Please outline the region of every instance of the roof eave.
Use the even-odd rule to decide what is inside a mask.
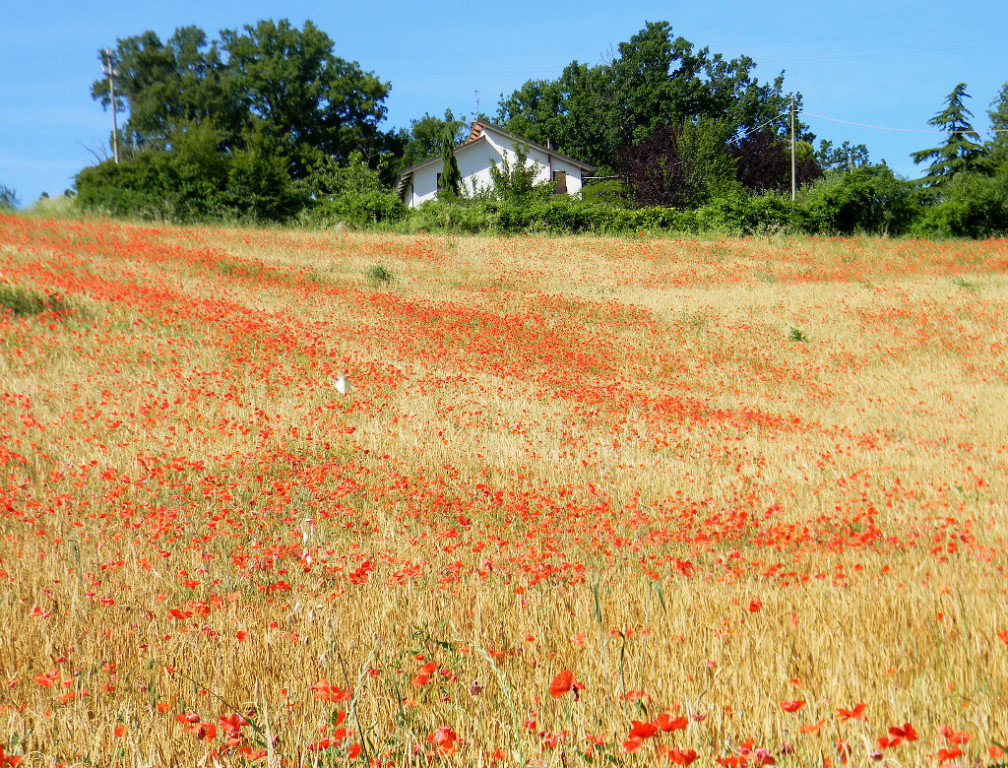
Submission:
[[[484,128],[489,129],[517,143],[522,143],[570,164],[574,165],[585,171],[593,172],[597,170],[597,166],[585,163],[549,147],[540,144],[516,135],[497,125],[482,120],[478,121]]]

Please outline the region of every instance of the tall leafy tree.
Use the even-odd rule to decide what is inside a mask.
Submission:
[[[737,186],[734,160],[725,152],[727,142],[732,132],[730,125],[724,120],[702,118],[694,122],[688,121],[674,128],[659,128],[641,142],[628,142],[615,149],[615,163],[620,176],[632,191],[635,202],[642,205],[697,206],[716,196],[724,196]]]
[[[980,137],[971,124],[972,112],[965,106],[965,99],[970,98],[965,83],[959,83],[947,97],[945,109],[934,116],[927,122],[947,134],[946,140],[939,146],[915,152],[910,155],[916,164],[931,161],[926,175],[920,182],[929,186],[939,187],[957,173],[976,170],[982,153]]]
[[[791,173],[790,144],[768,127],[743,136],[730,144],[728,152],[735,162],[738,181],[749,190],[759,193],[770,191],[783,192],[790,189]],[[823,174],[808,142],[800,140],[796,143],[796,183],[800,186],[815,180]]]
[[[234,130],[236,99],[224,86],[224,66],[217,43],[208,42],[205,32],[196,26],[180,27],[164,44],[152,30],[118,41],[111,58],[115,68],[116,110],[128,113],[128,118],[121,130],[127,146],[136,149],[167,149],[171,144],[173,135],[192,123],[210,122],[220,128]],[[103,77],[92,84],[92,96],[106,107],[111,105],[107,78]]]
[[[612,167],[614,148],[643,142],[658,130],[706,117],[727,120],[736,134],[751,130],[782,115],[790,98],[783,93],[783,76],[763,84],[751,75],[756,63],[746,56],[728,60],[706,48],[697,49],[683,37],[674,37],[668,22],[653,22],[618,47],[618,54],[611,61],[595,66],[571,62],[557,80],[531,80],[499,102],[497,119],[512,131],[543,144],[548,138],[562,151],[600,166]],[[784,120],[772,126],[783,129]]]
[[[559,150],[585,161],[600,165],[609,165],[612,149],[616,143],[616,135],[612,121],[612,102],[616,98],[611,72],[608,66],[590,66],[575,61],[568,65],[557,80],[531,80],[498,104],[497,120],[514,133],[541,144],[549,142]]]
[[[401,145],[399,166],[407,168],[441,153],[443,136],[447,132],[451,137],[452,143],[457,145],[463,141],[466,135],[467,123],[464,116],[455,117],[451,109],[447,109],[441,118],[425,113],[421,118],[412,120],[410,128],[401,132],[398,138]]]
[[[869,150],[865,144],[853,144],[849,141],[844,141],[838,146],[834,146],[830,140],[822,139],[815,154],[815,158],[822,170],[851,170],[869,165],[870,161]]]
[[[264,20],[237,30],[222,30],[219,40],[209,41],[205,32],[197,27],[181,27],[164,43],[152,30],[118,41],[113,57],[116,68],[116,108],[129,114],[122,130],[131,148],[169,150],[177,143],[177,135],[208,123],[219,132],[222,152],[264,146],[264,138],[283,158],[293,179],[302,178],[320,154],[345,164],[353,151],[360,152],[374,163],[391,148],[390,137],[378,128],[385,115],[389,84],[354,63],[334,55],[334,41],[309,20],[300,30],[286,21]],[[92,83],[92,97],[109,107],[108,83],[104,77]]]
[[[387,144],[387,138],[378,127],[388,111],[384,105],[390,86],[372,73],[366,72],[355,62],[349,62],[333,54],[334,42],[328,35],[308,20],[300,31],[285,19],[278,22],[263,19],[254,26],[245,25],[242,30],[222,30],[221,45],[227,56],[227,86],[237,99],[243,128],[261,131],[280,143],[290,163],[292,175],[297,179],[303,176],[314,152],[320,152],[345,163],[354,150],[375,161]]]

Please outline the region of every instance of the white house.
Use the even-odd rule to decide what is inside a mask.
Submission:
[[[515,147],[520,144],[525,148],[529,167],[534,162],[537,169],[535,182],[555,181],[557,194],[576,195],[581,189],[584,179],[595,171],[595,167],[560,153],[550,147],[528,141],[488,122],[478,120],[472,123],[470,134],[466,141],[453,149],[462,179],[463,194],[472,194],[492,187],[490,169],[493,164],[501,165],[505,157],[512,168],[516,165]],[[408,207],[414,208],[437,197],[438,182],[443,166],[440,155],[411,167],[400,173],[396,191]]]

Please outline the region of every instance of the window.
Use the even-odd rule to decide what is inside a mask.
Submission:
[[[555,183],[554,190],[555,194],[567,194],[567,174],[563,171],[553,171],[553,180]]]

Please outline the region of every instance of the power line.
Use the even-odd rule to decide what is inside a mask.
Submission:
[[[980,133],[1008,133],[1008,129],[977,129],[948,131],[936,129],[918,129],[883,126],[841,119],[817,114],[802,110],[802,114],[817,118],[839,123],[881,130],[896,132],[922,133],[929,134],[957,134]]]
[[[781,113],[759,125],[745,131],[738,135],[737,139],[741,139],[777,121],[782,118],[791,114],[790,107],[788,110]]]
[[[1003,46],[1003,41],[981,41],[966,45],[961,45],[937,47],[924,45],[907,47],[893,47],[855,50],[847,49],[835,51],[821,52],[796,53],[792,52],[785,54],[763,56],[758,59],[757,63],[762,65],[780,62],[805,62],[843,60],[851,59],[920,54],[927,53],[950,53],[960,51]]]

